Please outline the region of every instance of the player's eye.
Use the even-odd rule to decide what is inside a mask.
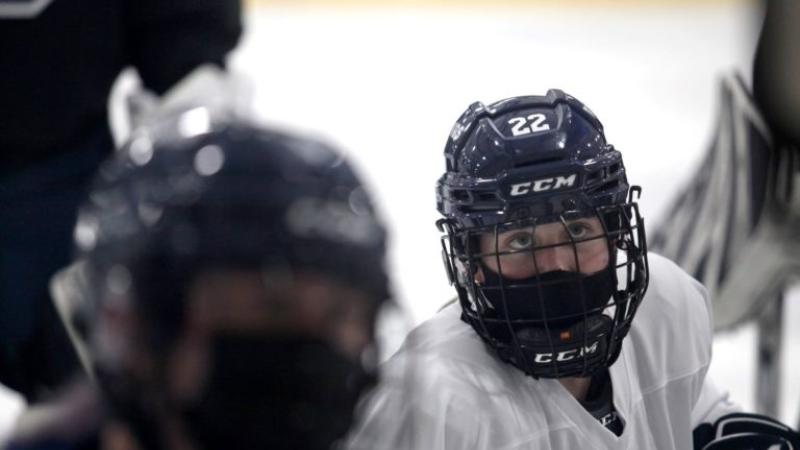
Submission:
[[[510,237],[506,242],[509,249],[513,251],[517,251],[526,250],[532,248],[534,243],[533,235],[528,231],[516,233]]]
[[[587,237],[590,230],[589,226],[582,222],[574,222],[567,224],[566,228],[568,232],[573,239],[579,239]]]

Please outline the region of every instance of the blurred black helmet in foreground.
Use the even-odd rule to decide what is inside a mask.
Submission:
[[[83,359],[114,407],[144,446],[167,446],[177,432],[163,423],[164,416],[176,420],[185,440],[197,448],[326,448],[348,429],[354,404],[374,370],[374,322],[379,306],[389,297],[384,262],[386,234],[363,187],[349,165],[337,151],[318,141],[249,124],[239,119],[214,117],[207,109],[196,108],[134,133],[130,141],[103,167],[86,204],[81,208],[75,234],[78,263],[55,278],[53,290]]]

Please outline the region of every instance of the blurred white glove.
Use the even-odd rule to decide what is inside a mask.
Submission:
[[[143,87],[134,70],[123,74],[109,101],[109,105],[112,128],[115,143],[118,147],[129,138],[134,129],[158,121],[161,117],[197,107],[204,107],[212,111],[231,113],[246,117],[252,115],[253,82],[243,74],[236,74],[208,63],[197,68],[181,80],[161,97]]]

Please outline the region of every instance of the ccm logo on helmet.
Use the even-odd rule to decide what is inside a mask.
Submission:
[[[553,361],[562,362],[574,360],[576,358],[597,353],[599,341],[597,341],[588,346],[576,348],[559,352],[555,354],[553,353],[536,353],[534,360],[535,363],[552,363]]]
[[[544,178],[522,183],[519,183],[511,185],[510,196],[517,196],[530,193],[543,192],[568,187],[574,186],[577,176],[575,173],[568,176],[559,176]]]

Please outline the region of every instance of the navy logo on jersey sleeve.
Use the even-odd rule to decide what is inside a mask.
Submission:
[[[23,19],[36,17],[50,5],[53,0],[0,0],[0,18],[19,18]]]

